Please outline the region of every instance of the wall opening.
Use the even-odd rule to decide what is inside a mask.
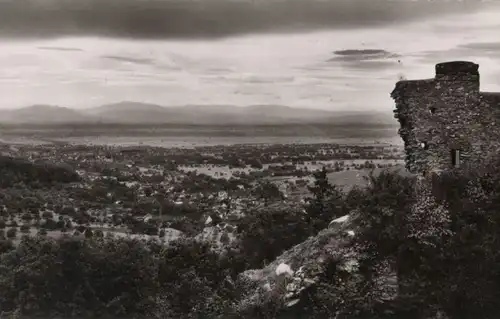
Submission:
[[[452,165],[455,167],[459,167],[461,163],[460,152],[461,151],[457,149],[453,149],[451,152],[452,161]]]
[[[427,150],[429,147],[428,143],[424,141],[425,142],[421,142],[420,145],[420,147],[425,150]]]
[[[436,107],[431,107],[429,108],[429,112],[431,115],[435,114],[436,110]]]

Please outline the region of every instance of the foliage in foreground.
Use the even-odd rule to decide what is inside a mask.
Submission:
[[[500,236],[500,165],[493,163],[487,169],[451,172],[423,180],[402,177],[392,172],[369,177],[369,185],[342,195],[327,183],[323,183],[321,173],[317,174],[310,206],[304,211],[267,207],[263,210],[251,212],[239,223],[239,240],[221,253],[213,250],[208,243],[201,243],[191,239],[180,240],[167,247],[125,239],[88,238],[84,239],[64,238],[56,240],[41,237],[24,239],[16,248],[6,239],[0,242],[0,311],[18,311],[25,316],[104,317],[133,317],[232,318],[234,304],[245,294],[236,278],[237,274],[247,269],[262,267],[287,249],[299,243],[325,226],[326,222],[353,209],[360,213],[357,235],[353,243],[359,258],[359,271],[352,273],[337,269],[338,260],[329,261],[323,270],[320,283],[306,290],[302,295],[301,302],[291,309],[297,318],[396,318],[430,318],[439,310],[450,318],[492,318],[496,316],[500,298]],[[388,274],[396,275],[399,294],[395,300],[383,300],[383,288],[376,282]],[[278,305],[262,304],[258,316],[267,318],[294,317]]]

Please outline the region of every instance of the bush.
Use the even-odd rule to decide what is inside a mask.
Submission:
[[[172,242],[161,254],[158,272],[158,279],[162,296],[168,301],[165,306],[167,313],[174,317],[187,317],[188,315],[207,316],[211,313],[223,312],[224,300],[230,303],[230,297],[222,286],[229,272],[228,265],[216,252],[212,251],[210,244],[190,239],[181,239]]]
[[[22,220],[25,221],[29,222],[29,221],[33,220],[33,216],[29,213],[24,213],[21,217]]]
[[[262,169],[263,167],[262,163],[261,162],[259,159],[253,159],[249,161],[248,160],[247,165],[249,165],[253,168],[258,169]]]
[[[84,236],[87,238],[91,238],[93,235],[93,233],[91,229],[89,228],[87,228],[84,233]]]
[[[230,238],[227,231],[224,231],[222,235],[221,236],[220,240],[222,244],[226,245],[230,243]]]
[[[26,224],[24,224],[20,226],[20,231],[23,233],[29,233],[30,229],[30,225]]]
[[[437,309],[442,311],[450,318],[467,318],[472,317],[495,318],[500,290],[494,282],[500,279],[498,272],[500,261],[500,242],[495,239],[500,231],[500,219],[497,213],[500,206],[500,168],[491,165],[483,171],[479,170],[452,171],[429,177],[419,182],[393,174],[385,173],[377,177],[370,177],[370,186],[357,196],[360,216],[360,230],[357,236],[357,244],[363,257],[361,261],[364,277],[368,283],[379,274],[378,264],[386,263],[397,272],[399,290],[398,307],[412,309],[424,316],[434,316]]]
[[[152,306],[152,299],[143,296],[154,296],[156,292],[156,285],[153,256],[149,254],[144,246],[136,241],[81,241],[70,238],[55,241],[48,238],[24,238],[9,257],[0,259],[0,305],[3,311],[22,309],[23,315],[30,317],[37,315],[46,317],[50,314],[58,314],[62,317],[72,317],[84,314],[91,316],[123,317],[131,314],[144,315]],[[23,265],[25,271],[14,274],[19,265]],[[20,254],[15,252],[25,251],[30,253]]]
[[[12,242],[13,241],[2,239],[0,237],[0,255],[10,251],[14,250],[15,248]]]
[[[203,230],[204,226],[203,222],[201,221],[192,220],[192,219],[185,217],[180,217],[182,218],[177,218],[171,222],[170,226],[169,227],[180,231],[184,233],[188,236],[194,236],[198,234]]]
[[[54,215],[52,212],[48,211],[44,211],[42,214],[42,218],[48,219],[52,219]]]
[[[56,223],[56,229],[60,229],[61,230],[65,228],[65,224],[63,220],[58,220]]]
[[[50,218],[48,219],[43,220],[40,226],[42,229],[51,230],[55,230],[59,227],[58,226],[57,222]]]
[[[75,229],[80,233],[84,233],[86,229],[86,227],[82,225],[79,226]]]
[[[99,238],[103,238],[104,236],[104,234],[102,230],[98,229],[99,230],[95,230],[94,233],[94,237]]]
[[[241,270],[246,269],[261,268],[268,262],[272,261],[284,251],[303,241],[309,237],[311,230],[303,212],[300,208],[286,207],[275,206],[248,212],[238,223],[237,227],[240,234],[240,239],[237,244],[241,253],[240,257],[244,265]]]
[[[7,239],[8,238],[15,238],[17,235],[17,228],[9,228],[6,232]]]

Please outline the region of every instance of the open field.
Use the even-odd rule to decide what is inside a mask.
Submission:
[[[378,168],[374,168],[373,170],[369,169],[356,170],[352,170],[337,172],[333,172],[328,174],[328,178],[331,183],[339,186],[345,189],[349,189],[354,186],[358,186],[362,187],[367,185],[366,177],[373,171],[373,174],[376,176],[385,169]],[[403,161],[399,161],[398,164],[389,168],[386,168],[386,170],[391,171],[395,171],[399,172],[402,176],[412,176],[407,170],[406,172]]]
[[[230,178],[236,173],[244,172],[244,173],[248,174],[252,171],[256,171],[256,169],[250,167],[238,168],[230,167],[227,165],[216,165],[202,164],[197,166],[180,166],[179,169],[186,172],[190,171],[194,172],[195,171],[200,174],[204,174],[216,178]],[[305,161],[304,164],[297,165],[299,169],[301,169],[312,172],[320,169],[324,166],[330,167],[337,162],[343,162],[345,167],[349,167],[353,171],[355,171],[355,165],[364,164],[368,159],[348,159],[346,160],[338,160],[316,161]],[[404,160],[394,159],[375,159],[370,162],[376,165],[379,164],[386,165],[388,164],[400,166],[404,164]],[[269,168],[270,164],[263,164],[263,167],[260,171],[264,170]],[[273,177],[274,180],[280,179],[280,177]],[[352,171],[343,171],[346,173],[350,173]],[[287,162],[282,164],[288,164]],[[378,172],[379,169],[375,170]],[[340,172],[335,172],[334,174]]]
[[[397,127],[384,125],[377,126],[373,125],[365,127],[357,126],[345,126],[320,124],[308,125],[242,125],[236,126],[176,125],[170,124],[161,126],[157,125],[78,125],[40,126],[0,126],[0,142],[16,144],[41,144],[62,142],[75,144],[98,145],[117,145],[122,146],[141,145],[159,147],[179,147],[188,148],[198,146],[228,145],[243,144],[305,144],[328,143],[363,144],[378,143],[401,144],[401,140],[397,135]]]
[[[399,160],[395,165],[387,168],[361,169],[354,169],[337,172],[330,172],[327,176],[330,183],[336,185],[345,191],[348,191],[354,187],[364,187],[368,185],[366,178],[371,172],[376,176],[384,170],[391,172],[395,171],[404,176],[413,176],[405,168],[402,160]],[[269,180],[279,185],[284,185],[290,182],[296,183],[298,180],[302,180],[309,184],[314,182],[312,175],[310,175],[303,177],[270,177]],[[308,196],[310,194],[305,186],[295,191],[293,195],[300,197]]]

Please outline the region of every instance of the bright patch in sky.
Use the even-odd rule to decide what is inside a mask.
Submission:
[[[0,108],[20,107],[35,104],[49,104],[79,108],[90,107],[127,100],[155,103],[167,106],[193,104],[217,104],[241,106],[259,104],[277,104],[299,107],[338,110],[376,110],[390,112],[394,107],[389,95],[400,76],[410,79],[429,78],[434,77],[434,64],[450,60],[471,60],[480,64],[482,91],[500,91],[500,27],[499,12],[486,12],[378,29],[342,30],[301,34],[249,36],[207,41],[142,41],[90,38],[69,38],[56,40],[3,42],[0,46]],[[347,51],[347,56],[333,53],[342,50],[380,50],[376,51]]]

